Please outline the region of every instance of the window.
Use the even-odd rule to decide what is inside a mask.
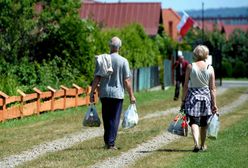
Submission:
[[[172,39],[173,37],[173,22],[171,21],[169,21],[169,35]]]

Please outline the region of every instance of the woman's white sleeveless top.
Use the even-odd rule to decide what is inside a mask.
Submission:
[[[208,66],[204,69],[200,70],[196,64],[197,63],[192,63],[192,69],[190,75],[190,88],[196,88],[209,87],[209,83],[210,77],[213,71],[213,67],[209,65],[210,66]]]

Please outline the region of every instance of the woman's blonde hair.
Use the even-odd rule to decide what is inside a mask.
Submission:
[[[197,62],[198,61],[206,60],[209,54],[209,48],[208,50],[207,46],[203,45],[199,45],[194,49],[193,54],[194,54],[194,58]]]

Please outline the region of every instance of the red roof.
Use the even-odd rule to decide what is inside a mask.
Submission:
[[[202,29],[203,25],[204,27],[204,30],[212,32],[213,31],[216,29],[218,30],[222,30],[222,28],[224,24],[221,22],[216,23],[209,21],[204,21],[204,23],[203,21],[204,25],[202,23],[202,21],[195,21],[195,26],[200,27],[198,28]]]
[[[129,24],[136,23],[143,25],[145,32],[149,35],[156,35],[158,31],[160,21],[161,13],[161,3],[84,3],[81,5],[80,12],[80,17],[86,19],[90,18],[92,19],[106,28],[120,28]]]
[[[235,29],[239,29],[245,32],[247,32],[248,30],[248,25],[224,25],[224,29],[226,34],[226,36],[228,39],[231,34]]]
[[[224,22],[218,22],[217,24],[210,21],[204,21],[204,30],[210,31],[210,32],[214,31],[215,28],[220,31],[224,30],[224,32],[227,40],[229,37],[235,29],[238,29],[243,31],[246,32],[248,31],[248,26],[247,24],[243,25],[227,24],[222,23]],[[202,29],[202,25],[203,26],[201,21],[197,21],[196,24],[200,29]]]

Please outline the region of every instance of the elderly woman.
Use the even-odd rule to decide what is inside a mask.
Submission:
[[[182,106],[185,110],[193,136],[194,143],[194,147],[193,152],[197,152],[200,150],[205,151],[206,147],[205,143],[207,130],[207,122],[211,115],[217,112],[216,98],[215,75],[213,67],[211,65],[207,64],[206,60],[209,54],[209,50],[206,46],[202,45],[198,45],[193,51],[194,57],[194,62],[188,65],[186,71],[185,82],[183,90],[182,102]],[[201,144],[199,144],[199,136],[201,140]]]

